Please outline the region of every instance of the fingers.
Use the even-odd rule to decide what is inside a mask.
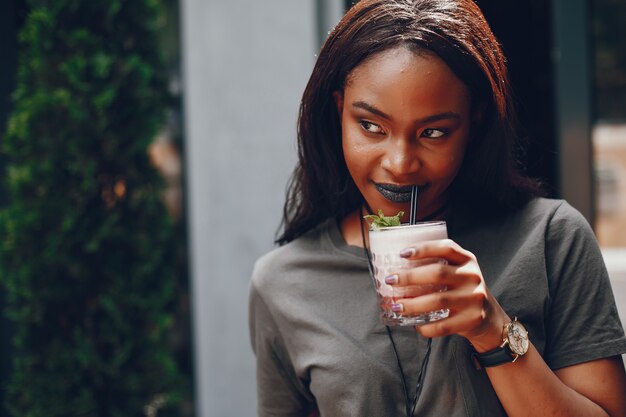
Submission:
[[[487,294],[483,291],[470,291],[464,288],[459,289],[433,292],[427,294],[411,298],[396,299],[394,304],[401,307],[397,308],[405,315],[411,316],[444,309],[448,309],[453,312],[464,311],[470,309],[484,310],[487,299]]]
[[[486,314],[484,309],[467,309],[456,314],[451,313],[448,318],[418,326],[415,329],[423,336],[429,338],[439,337],[454,334],[458,334],[463,335],[483,326],[486,318]]]
[[[428,258],[438,258],[445,259],[450,265],[461,265],[467,262],[475,259],[474,255],[470,252],[464,249],[455,242],[449,239],[444,239],[440,240],[437,240],[422,242],[406,248],[400,252],[400,257],[410,260],[416,260]]]
[[[406,269],[400,271],[386,278],[386,283],[399,290],[404,287],[430,285],[439,288],[446,287],[445,291],[433,290],[429,293],[408,298],[395,298],[393,306],[393,310],[407,316],[413,316],[439,310],[449,310],[450,317],[418,326],[417,331],[425,337],[436,337],[453,334],[458,334],[467,338],[471,342],[475,339],[480,342],[486,333],[490,338],[492,333],[498,336],[501,332],[501,321],[499,317],[505,314],[495,299],[489,293],[475,256],[450,239],[417,243],[403,250],[399,256],[408,260],[429,262],[428,259],[442,259],[447,262],[434,262],[427,264],[414,263]]]
[[[434,293],[410,299],[397,300],[394,306],[396,311],[400,310],[404,316],[412,316],[445,309],[449,310],[449,317],[441,320],[421,325],[416,327],[417,331],[422,335],[429,338],[457,334],[472,333],[481,328],[486,320],[489,308],[486,293],[474,293],[468,294],[458,290]]]
[[[482,276],[476,264],[468,264],[460,266],[455,266],[442,263],[432,263],[430,264],[400,271],[386,278],[385,282],[389,285],[396,287],[412,285],[441,285],[449,287],[457,287],[469,283],[476,285],[482,283]]]

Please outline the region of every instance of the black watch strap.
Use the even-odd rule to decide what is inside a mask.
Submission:
[[[513,362],[517,359],[518,355],[511,351],[506,343],[503,347],[499,347],[490,351],[482,353],[474,352],[474,356],[478,363],[483,367],[492,367],[504,364]]]

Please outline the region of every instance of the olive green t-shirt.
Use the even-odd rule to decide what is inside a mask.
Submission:
[[[397,363],[385,328],[380,322],[376,295],[363,249],[345,244],[335,220],[329,220],[295,241],[274,250],[257,261],[252,278],[250,297],[250,334],[257,361],[258,416],[307,416],[316,408],[322,417],[405,416],[405,399]],[[626,353],[626,338],[616,308],[606,269],[592,230],[582,216],[565,201],[536,198],[520,209],[496,219],[448,223],[449,237],[476,255],[488,287],[511,318],[516,315],[528,330],[531,341],[552,369]],[[506,416],[484,370],[476,369],[467,340],[459,336],[433,338],[430,358],[424,379],[424,386],[415,412],[416,416]],[[393,335],[412,396],[427,342],[411,328],[395,327]]]

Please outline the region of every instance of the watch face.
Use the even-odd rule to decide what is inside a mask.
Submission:
[[[517,321],[513,321],[508,327],[507,332],[507,336],[509,344],[510,349],[515,353],[519,355],[523,355],[527,352],[529,345],[529,341],[527,332],[523,325]]]

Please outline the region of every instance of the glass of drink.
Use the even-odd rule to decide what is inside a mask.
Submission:
[[[407,260],[399,256],[400,251],[419,242],[432,240],[447,239],[447,229],[445,221],[420,222],[413,225],[404,225],[389,227],[384,227],[370,230],[369,235],[370,250],[375,283],[379,304],[381,308],[381,320],[384,325],[414,326],[449,317],[449,310],[440,310],[411,316],[406,314],[393,312],[391,307],[398,299],[410,298],[438,291],[444,291],[446,286],[436,285],[421,285],[398,287],[393,287],[385,283],[385,278],[404,269],[426,264],[446,261],[438,259]]]

